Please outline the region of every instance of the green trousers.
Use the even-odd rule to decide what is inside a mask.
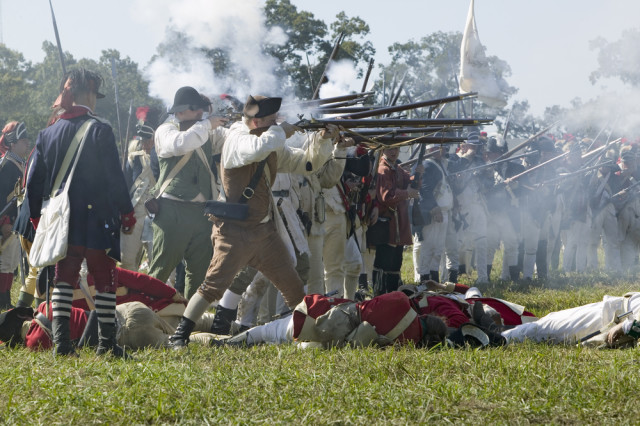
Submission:
[[[203,213],[203,203],[188,203],[166,199],[160,199],[160,211],[155,217],[152,224],[153,232],[153,250],[149,273],[153,277],[166,282],[172,272],[181,260],[185,259],[185,297],[190,298],[202,283],[213,254],[213,250],[211,238],[212,224]]]

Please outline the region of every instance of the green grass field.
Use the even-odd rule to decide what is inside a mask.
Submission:
[[[640,353],[636,350],[599,350],[528,344],[483,350],[417,349],[408,347],[383,349],[301,350],[291,346],[268,346],[245,349],[190,346],[189,351],[146,350],[135,353],[135,360],[128,362],[95,356],[89,349],[82,350],[78,359],[54,359],[51,353],[35,353],[20,349],[0,351],[0,421],[4,424],[137,424],[144,423],[217,424],[221,423],[314,424],[425,424],[429,423],[504,424],[559,423],[636,424],[640,422],[640,406],[636,398],[640,395]],[[552,275],[550,282],[531,286],[494,282],[485,290],[485,294],[504,298],[523,305],[539,316],[552,311],[601,300],[604,294],[620,295],[631,290],[640,290],[635,281],[617,280],[595,274],[587,277]],[[411,276],[405,267],[405,282]]]

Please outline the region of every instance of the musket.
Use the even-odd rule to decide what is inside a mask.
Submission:
[[[325,82],[326,75],[331,63],[337,55],[341,43],[345,35],[344,32],[341,32],[337,39],[335,43],[331,54],[327,61],[327,63],[321,76],[318,84],[313,94],[312,99],[317,99],[318,97],[320,88]]]
[[[598,330],[598,331],[591,333],[584,337],[580,339],[581,343],[586,341],[596,336],[605,332],[607,330]],[[617,324],[623,319],[628,316],[633,314],[633,311],[629,311],[627,312],[622,314],[615,317],[614,322],[616,324]]]
[[[284,104],[281,109],[302,108],[308,108],[321,105],[357,99],[365,99],[375,93],[374,91],[364,92],[351,94],[319,99],[310,100]]]
[[[501,160],[496,160],[496,161],[479,166],[468,169],[462,170],[454,174],[458,175],[458,176],[463,174],[493,167],[499,164],[518,159],[523,158],[538,153],[538,151],[532,151],[527,153],[521,154],[517,156],[508,158]]]
[[[121,130],[121,124],[119,106],[119,97],[117,79],[117,74],[115,62],[115,58],[111,57],[111,71],[114,82],[115,99],[116,113],[118,125],[118,137],[120,142],[122,146],[122,156],[123,154],[122,163],[122,168],[124,171],[125,163],[126,159],[124,154],[125,152],[125,148],[128,144],[128,141],[123,143],[122,139]]]
[[[310,82],[310,87],[314,87],[315,86],[312,75],[310,62],[308,56],[308,55],[305,51],[305,54],[307,62],[307,67],[308,75]]]
[[[435,99],[407,104],[380,108],[373,111],[344,115],[344,116],[339,117],[345,119],[359,119],[371,117],[379,115],[386,115],[390,113],[415,109],[430,106],[435,106],[444,103],[454,102],[469,97],[476,96],[477,92],[471,92],[466,94],[456,95],[443,98]]]
[[[364,97],[360,97],[352,100],[328,104],[316,107],[318,111],[322,111],[322,109],[327,108],[338,108],[352,106],[359,104],[363,102],[365,98]]]
[[[366,87],[368,83],[369,78],[374,64],[374,59],[372,58],[370,58],[367,71],[365,75],[365,76],[361,92],[364,93],[365,93]]]
[[[588,148],[587,151],[591,150],[591,149],[597,140],[598,138],[603,132],[608,125],[608,121],[605,125],[596,136],[591,143]]]
[[[421,127],[392,127],[387,128],[366,128],[358,130],[358,135],[377,135],[381,136],[388,135],[398,135],[416,133],[424,133],[428,131],[430,133],[444,131],[449,129],[446,127],[431,127],[427,128]]]
[[[356,143],[371,143],[387,145],[392,145],[405,143],[409,142],[423,145],[428,144],[458,144],[466,141],[466,138],[458,137],[428,136],[419,136],[415,137],[405,136],[384,136],[371,138],[359,137],[357,134],[349,136],[354,139]]]
[[[412,174],[413,179],[410,184],[411,188],[416,189],[420,189],[420,180],[422,173],[417,173],[417,166],[422,164],[424,160],[426,148],[426,144],[421,144],[416,164]],[[413,200],[411,216],[412,223],[417,226],[418,225],[424,225],[425,221],[422,215],[420,208],[420,198],[418,197]],[[421,237],[422,232],[418,233]]]
[[[11,199],[8,200],[6,205],[4,207],[0,212],[0,217],[2,217],[9,209],[13,204],[17,203],[18,197],[18,195],[14,195]]]
[[[321,114],[340,114],[361,112],[374,110],[381,107],[371,106],[363,106],[357,107],[351,106],[339,107],[335,107],[331,106],[331,107],[324,108],[324,107],[316,109],[314,112]]]
[[[51,0],[49,0],[50,7],[55,36],[58,49],[59,56],[62,69],[63,73],[63,75],[66,75],[66,69],[63,51],[61,45],[59,34],[55,17],[54,11],[53,9]]]
[[[608,161],[603,163],[592,166],[586,167],[573,172],[563,173],[559,173],[557,177],[548,181],[537,184],[537,186],[542,186],[555,183],[564,179],[580,175],[587,172],[603,167],[613,164],[613,161]]]
[[[398,90],[394,95],[392,92],[392,95],[390,105],[391,107],[395,106],[403,88],[404,88],[405,81],[408,74],[406,71],[398,86]],[[389,116],[390,113],[386,115]]]
[[[325,128],[327,125],[332,124],[342,128],[361,128],[384,127],[392,127],[405,126],[409,127],[448,126],[474,126],[491,123],[493,121],[487,118],[477,119],[380,119],[376,120],[362,119],[348,119],[333,118],[329,119],[315,120],[316,119],[308,120],[304,119],[294,124],[301,129],[318,129]]]
[[[544,129],[529,138],[523,142],[507,152],[500,156],[497,160],[502,160],[502,159],[510,157],[511,155],[525,147],[533,141],[560,123],[560,121],[556,121],[556,122]]]
[[[616,144],[622,140],[622,138],[619,138],[613,141],[607,142],[607,144],[600,147],[592,150],[582,155],[580,159],[585,160],[597,153],[601,153],[598,157],[605,154],[608,147],[614,144]]]
[[[607,150],[611,145],[619,143],[623,138],[619,138],[613,141],[607,140],[606,144],[598,148],[592,150],[582,156],[582,159],[585,160],[590,156],[596,153],[600,152],[599,155],[585,162],[585,166],[591,162],[597,162],[604,155],[605,155]]]
[[[133,100],[130,100],[130,105],[128,115],[126,130],[125,143],[126,147],[125,145],[123,152],[123,171],[125,170],[126,166],[126,160],[128,156],[129,134],[130,122],[132,114],[132,110]]]
[[[504,183],[508,184],[522,177],[540,169],[554,162],[567,156],[570,152],[566,152],[561,154],[546,161],[533,167],[522,172],[512,177],[505,180]]]
[[[640,181],[636,181],[631,185],[624,189],[611,196],[611,200],[620,198],[628,194],[630,190],[640,185]]]

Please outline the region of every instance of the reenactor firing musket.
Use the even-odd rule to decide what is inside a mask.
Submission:
[[[590,171],[613,164],[613,161],[606,161],[606,162],[592,166],[586,167],[576,171],[575,172],[561,173],[555,178],[538,184],[535,186],[542,186],[552,184],[565,179],[583,174]]]
[[[473,172],[481,170],[490,168],[502,163],[518,159],[527,157],[538,153],[538,151],[533,151],[516,156],[508,158],[501,160],[496,160],[496,161],[479,166],[468,169],[466,169],[456,173],[457,177],[458,176],[465,173]]]
[[[468,97],[476,96],[477,92],[469,92],[471,93],[462,94],[448,97],[401,105],[385,107],[371,111],[349,114],[339,117],[345,119],[358,119],[371,117],[379,115],[386,115],[390,113],[410,110],[430,106],[436,106],[445,103],[458,101]]]
[[[566,152],[544,162],[524,171],[523,172],[505,180],[504,183],[507,184],[511,183],[517,180],[522,177],[540,169],[567,156],[570,152]]]
[[[394,127],[405,126],[412,127],[445,126],[476,126],[491,123],[492,119],[380,119],[376,120],[368,119],[348,119],[332,118],[319,120],[314,119],[308,120],[304,119],[299,121],[294,125],[302,129],[309,130],[325,128],[328,124],[332,124],[342,128],[361,128],[384,127]]]
[[[419,136],[415,137],[411,136],[385,136],[369,138],[361,136],[356,133],[348,135],[357,143],[372,144],[370,143],[386,145],[390,146],[409,142],[413,143],[428,144],[449,144],[460,143],[466,141],[466,138],[460,137],[424,136]]]
[[[640,185],[640,181],[637,181],[632,184],[626,188],[618,192],[611,196],[611,201],[615,201],[629,194],[631,189],[632,189]]]
[[[526,170],[521,173],[510,178],[504,181],[508,184],[518,179],[523,176],[527,175],[548,165],[569,155],[569,151],[566,152],[548,160],[531,168]],[[595,149],[585,154],[580,157],[584,160],[595,154],[595,153],[603,151],[607,146],[605,146]],[[617,142],[616,140],[611,143]]]
[[[315,112],[322,114],[333,114],[352,113],[370,111],[381,107],[371,106],[367,106],[351,107],[347,106],[343,107],[334,107],[332,106],[327,108],[322,107],[317,109]]]
[[[374,91],[370,91],[366,92],[358,93],[327,98],[296,102],[282,105],[281,109],[304,108],[308,108],[317,107],[321,105],[331,104],[339,102],[357,100],[363,100],[375,93]]]
[[[449,129],[445,127],[431,127],[427,128],[421,127],[398,127],[396,128],[367,128],[358,130],[358,135],[371,136],[381,136],[398,135],[402,135],[416,133],[423,133],[430,132],[428,133],[441,132]]]
[[[507,152],[501,155],[497,160],[501,160],[509,157],[518,151],[524,148],[536,139],[541,136],[560,123],[560,120],[551,125],[532,136],[523,142]]]

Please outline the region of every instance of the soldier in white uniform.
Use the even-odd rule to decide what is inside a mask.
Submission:
[[[443,156],[443,150],[441,146],[435,145],[429,148],[429,152],[435,152],[423,162],[424,172],[421,185],[419,206],[423,223],[418,235],[414,231],[414,244],[413,248],[414,258],[414,264],[421,281],[432,280],[440,283],[439,270],[440,264],[445,245],[446,235],[453,205],[453,193],[449,185],[446,169],[447,161]]]

